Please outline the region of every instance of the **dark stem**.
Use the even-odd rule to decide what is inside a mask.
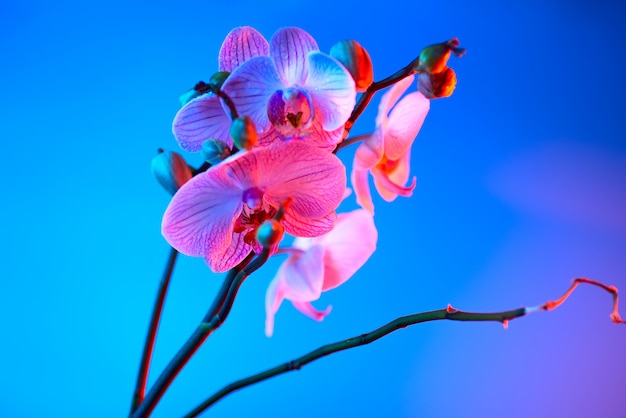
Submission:
[[[337,342],[325,345],[298,358],[251,376],[234,382],[224,387],[203,402],[185,416],[185,418],[195,417],[224,397],[235,391],[278,375],[294,370],[298,370],[305,365],[318,359],[337,352],[371,343],[397,330],[412,325],[430,321],[441,320],[468,321],[472,322],[491,321],[500,322],[506,327],[509,321],[536,311],[548,311],[554,309],[562,304],[579,284],[586,283],[600,287],[613,295],[613,310],[610,318],[616,323],[626,324],[626,321],[622,320],[618,312],[618,290],[613,286],[608,286],[594,280],[583,278],[576,278],[571,286],[562,297],[554,301],[550,301],[540,306],[492,313],[476,313],[460,311],[449,305],[444,309],[414,314],[398,318],[371,332]]]
[[[371,136],[373,134],[364,134],[352,137],[346,139],[342,142],[338,144],[338,145],[333,152],[335,154],[341,149],[348,146],[353,144],[364,140]]]
[[[153,386],[135,412],[129,415],[133,418],[145,417],[149,416],[165,392],[178,374],[212,332],[216,330],[224,321],[232,308],[238,289],[245,279],[264,264],[269,256],[269,251],[264,250],[261,254],[252,261],[254,254],[252,253],[236,267],[229,271],[213,303],[200,324],[159,376]]]
[[[417,61],[416,59],[392,75],[380,81],[372,83],[366,91],[360,96],[356,105],[350,117],[345,125],[345,131],[349,132],[358,118],[362,113],[372,98],[375,92],[390,86],[416,72],[414,68]]]
[[[149,370],[162,310],[178,253],[176,249],[170,248],[168,260],[159,285],[156,298],[145,341],[136,383],[131,404],[131,414],[136,410],[139,404],[143,401],[146,388]]]

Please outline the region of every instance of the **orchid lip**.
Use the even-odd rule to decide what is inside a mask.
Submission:
[[[314,114],[314,106],[311,98],[307,91],[297,86],[276,91],[269,99],[267,109],[269,120],[283,137],[292,137],[309,128],[313,122]]]

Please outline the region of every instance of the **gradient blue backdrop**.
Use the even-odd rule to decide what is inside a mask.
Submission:
[[[312,322],[287,304],[277,313],[275,337],[268,339],[263,334],[265,290],[279,261],[272,261],[244,284],[229,320],[194,357],[155,410],[154,417],[180,416],[226,383],[301,355],[323,344],[369,331],[400,315],[445,307],[448,302],[461,309],[485,311],[536,305],[560,295],[575,276],[588,276],[626,289],[626,169],[624,52],[624,9],[617,1],[387,1],[374,3],[320,0],[313,2],[135,2],[114,0],[105,2],[1,2],[0,7],[0,90],[2,218],[0,297],[0,417],[119,417],[126,416],[154,295],[169,248],[160,235],[160,220],[169,198],[152,177],[148,166],[158,147],[178,150],[170,129],[181,93],[216,70],[218,50],[225,35],[235,26],[252,25],[268,37],[279,27],[295,25],[310,31],[325,52],[339,39],[356,38],[371,54],[379,80],[413,60],[423,46],[457,36],[469,53],[450,62],[458,73],[458,88],[451,99],[436,101],[413,148],[412,170],[419,180],[413,197],[386,204],[376,198],[379,249],[363,269],[343,286],[324,295],[317,306],[334,305],[333,313],[322,323]],[[610,323],[611,297],[590,286],[579,290],[560,310],[513,321],[506,331],[496,323],[429,323],[399,331],[371,345],[328,357],[292,373],[238,392],[219,402],[206,416],[339,417],[353,416],[430,417],[626,417],[626,328]],[[198,259],[182,257],[176,268],[155,350],[152,381],[201,319],[221,281]],[[372,131],[378,96],[354,129],[354,134]],[[339,154],[350,165],[354,147]]]

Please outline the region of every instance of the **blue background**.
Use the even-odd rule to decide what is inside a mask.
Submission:
[[[453,305],[460,309],[479,311],[502,310],[539,304],[562,295],[573,277],[586,276],[626,289],[626,171],[624,47],[624,7],[609,1],[473,1],[364,3],[355,1],[277,2],[109,2],[1,2],[0,7],[0,91],[2,218],[0,293],[0,417],[113,417],[127,414],[151,307],[169,248],[160,235],[160,220],[169,198],[152,177],[149,163],[159,147],[178,150],[170,130],[180,94],[216,71],[219,46],[231,28],[252,25],[268,37],[281,26],[300,26],[311,33],[325,52],[339,39],[355,38],[370,51],[378,80],[409,63],[424,46],[457,36],[469,53],[450,62],[458,76],[458,88],[451,99],[435,101],[412,151],[412,171],[419,179],[413,197],[385,204],[376,196],[379,248],[370,261],[346,285],[325,294],[316,306],[334,305],[333,311],[322,324],[309,320],[286,303],[277,314],[275,336],[268,340],[263,334],[265,290],[281,260],[273,260],[244,284],[230,317],[189,363],[154,412],[155,417],[180,416],[225,384],[296,357],[324,344],[372,330],[397,316]],[[206,416],[339,417],[351,416],[459,417],[626,417],[626,328],[610,323],[611,297],[595,287],[580,288],[562,308],[513,321],[506,332],[498,323],[433,322],[401,330],[373,344],[324,358],[300,370],[233,394],[217,404]],[[155,352],[151,382],[202,318],[221,280],[198,259],[181,257],[174,273]],[[372,131],[379,95],[352,131],[356,134]],[[340,157],[350,166],[354,149],[342,150]],[[186,155],[191,164],[199,165],[199,155]]]

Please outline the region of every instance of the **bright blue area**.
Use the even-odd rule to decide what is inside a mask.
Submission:
[[[168,248],[160,234],[160,220],[169,199],[148,170],[157,148],[178,149],[170,131],[180,94],[216,70],[218,49],[230,28],[251,24],[268,37],[281,26],[299,26],[311,32],[325,52],[339,39],[356,38],[371,54],[379,80],[413,60],[423,46],[457,36],[469,53],[450,62],[458,76],[458,88],[451,99],[435,101],[412,151],[412,171],[419,179],[413,196],[387,204],[376,197],[379,248],[368,264],[347,284],[322,296],[317,307],[333,304],[333,311],[322,324],[310,321],[286,303],[278,313],[274,338],[263,336],[265,290],[280,260],[272,261],[244,284],[228,321],[195,356],[156,409],[154,417],[179,416],[227,383],[301,355],[323,344],[366,332],[400,315],[445,307],[448,302],[461,309],[480,311],[502,310],[538,304],[561,295],[575,276],[588,276],[626,289],[626,144],[623,121],[626,105],[624,9],[618,2],[529,1],[417,2],[388,1],[373,4],[322,0],[314,2],[172,2],[3,2],[0,7],[0,121],[3,128],[1,176],[3,185],[0,296],[0,417],[109,417],[126,416],[151,307]],[[513,321],[506,332],[497,323],[429,323],[401,330],[369,346],[327,357],[294,372],[236,393],[218,403],[206,416],[339,417],[353,416],[400,417],[591,417],[626,417],[626,328],[609,323],[611,297],[597,288],[580,288],[560,310]],[[176,268],[155,350],[152,381],[200,320],[221,281],[198,259],[182,257]],[[373,129],[378,95],[353,131],[362,134]],[[354,146],[339,154],[350,165]],[[193,155],[187,159],[196,166],[200,157]]]

